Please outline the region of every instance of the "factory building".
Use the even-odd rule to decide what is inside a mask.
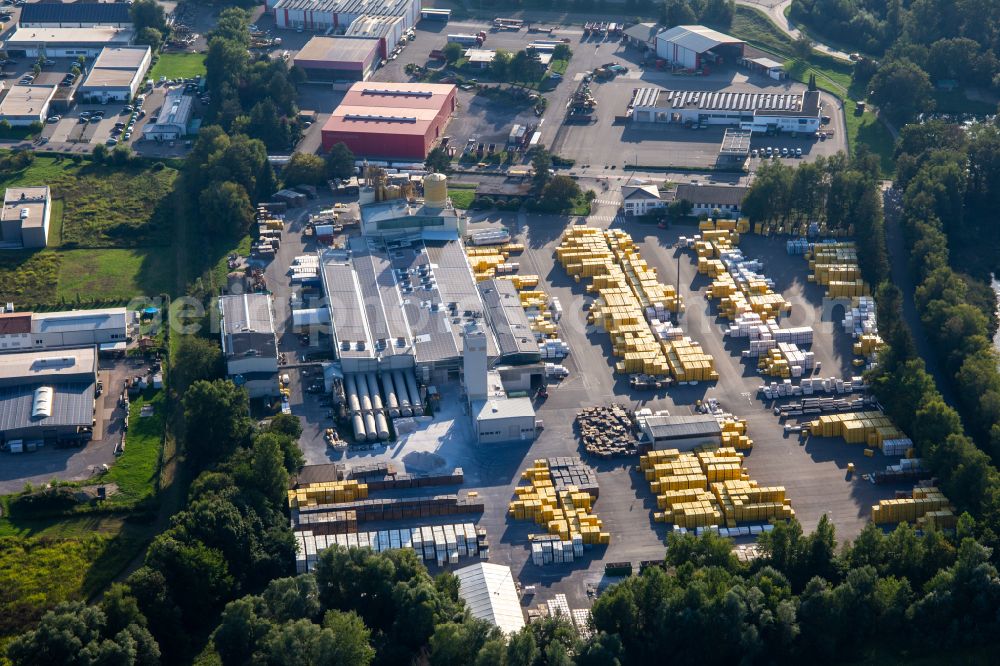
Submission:
[[[693,70],[703,69],[707,65],[721,64],[723,61],[735,63],[743,57],[745,43],[738,39],[703,26],[691,25],[687,26],[677,26],[656,35],[656,55],[675,66]]]
[[[51,196],[48,186],[7,188],[5,192],[2,214],[0,214],[0,249],[24,249],[41,248],[46,246],[51,214]]]
[[[486,320],[496,336],[498,351],[498,363],[509,365],[525,365],[540,362],[541,353],[513,280],[495,279],[480,282],[477,286],[485,307]]]
[[[32,450],[40,442],[56,442],[62,440],[90,440],[94,423],[97,374],[97,349],[91,346],[57,351],[34,351],[0,355],[0,433],[6,446],[12,451]]]
[[[821,107],[818,90],[801,93],[771,92],[752,92],[678,91],[653,88],[639,88],[634,91],[631,104],[633,122],[678,123],[692,125],[734,125],[743,130],[761,132],[774,130],[801,133],[813,133],[820,127]]]
[[[147,46],[127,46],[125,47],[107,47],[101,51],[77,92],[80,99],[93,103],[128,102],[136,95],[151,61],[151,49]]]
[[[443,136],[445,127],[456,108],[456,89],[455,85],[409,83],[359,82],[352,86],[322,129],[323,150],[329,150],[337,143],[345,143],[358,157],[393,158],[423,161],[435,143]]]
[[[128,4],[105,2],[90,3],[82,2],[65,3],[61,2],[41,2],[24,4],[18,18],[18,26],[28,28],[90,28],[98,26],[107,26],[121,28],[131,28],[133,24]]]
[[[277,27],[322,32],[332,31],[341,34],[361,17],[380,17],[399,18],[402,22],[402,31],[414,26],[420,18],[420,0],[266,0],[265,4],[266,8],[273,11]]]
[[[129,27],[121,28],[112,26],[100,25],[99,26],[79,28],[38,28],[18,26],[4,42],[4,49],[9,57],[16,58],[20,57],[35,58],[42,56],[49,58],[75,58],[82,55],[88,58],[95,58],[103,48],[110,46],[125,46],[131,44],[135,32]]]
[[[529,442],[535,439],[537,432],[535,413],[530,397],[508,397],[500,373],[490,369],[489,352],[490,332],[474,321],[465,327],[463,345],[464,383],[477,442],[481,444],[495,444],[515,442]]]
[[[223,296],[218,300],[221,317],[221,341],[228,374],[236,383],[245,387],[251,398],[275,396],[279,393],[277,373],[278,368],[277,347],[270,295],[251,293],[247,294]]]
[[[328,82],[344,80],[357,81],[366,81],[374,70],[378,60],[379,43],[377,39],[316,36],[310,39],[294,58],[294,64],[304,71],[310,82]]]
[[[125,307],[37,313],[25,312],[0,312],[0,353],[51,350],[70,347],[95,346],[101,351],[124,351],[127,340],[127,312]]]
[[[360,17],[351,23],[343,32],[343,36],[347,38],[366,39],[373,39],[378,41],[378,54],[383,60],[388,58],[389,54],[404,38],[404,33],[410,25],[403,16],[386,16],[366,15]]]
[[[654,449],[677,449],[683,451],[690,450],[701,444],[709,443],[721,446],[721,427],[717,419],[711,415],[672,416],[656,415],[645,417],[640,423],[647,443]]]

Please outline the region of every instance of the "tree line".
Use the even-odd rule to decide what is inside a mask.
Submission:
[[[941,84],[1000,89],[1000,5],[979,0],[912,0],[793,0],[789,17],[805,25],[817,36],[828,38],[847,49],[856,49],[877,59],[862,57],[855,66],[854,83],[871,93],[872,99],[892,122],[902,123],[911,120],[916,114],[934,110],[934,85]]]

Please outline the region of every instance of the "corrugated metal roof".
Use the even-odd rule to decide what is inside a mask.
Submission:
[[[657,42],[665,41],[682,47],[698,53],[703,53],[721,45],[730,44],[745,43],[739,39],[700,25],[689,25],[687,26],[676,26],[657,35]]]
[[[525,624],[513,578],[510,567],[481,562],[476,564],[456,570],[454,574],[460,582],[459,594],[466,604],[472,616],[489,622],[501,629],[504,633],[509,634],[519,631]]]
[[[710,415],[693,415],[689,416],[650,416],[645,418],[645,432],[655,440],[672,439],[685,439],[695,437],[711,437],[718,436],[721,432],[721,428],[715,417]]]
[[[220,298],[220,308],[222,313],[223,339],[224,352],[228,357],[253,356],[272,358],[278,356],[269,295],[253,293],[248,294],[224,296]]]
[[[28,3],[22,7],[19,22],[23,24],[48,23],[56,24],[63,23],[87,23],[105,25],[128,24],[132,23],[129,10],[129,5],[124,3],[93,3],[75,2],[71,3],[56,2],[52,3]]]
[[[273,7],[277,10],[295,10],[343,14],[385,16],[401,16],[406,15],[413,4],[413,0],[279,0]]]
[[[126,307],[39,313],[33,313],[33,331],[40,333],[70,332],[86,330],[97,330],[120,329],[123,333],[126,326]]]
[[[498,279],[482,281],[477,285],[485,307],[486,316],[496,338],[500,356],[519,354],[540,356],[540,350],[514,284],[509,280]]]
[[[35,398],[35,390],[43,385],[36,383],[27,383],[11,386],[0,387],[0,432],[4,432],[34,427],[43,428],[91,425],[93,418],[95,383],[91,382],[43,384],[52,389],[49,417],[32,417],[32,411]]]
[[[749,188],[742,186],[710,185],[696,185],[688,183],[678,184],[675,197],[676,200],[686,200],[696,205],[701,204],[726,205],[741,205]]]
[[[535,412],[531,399],[526,397],[516,398],[492,398],[487,400],[477,401],[472,405],[472,409],[478,421],[487,421],[521,417],[535,417]]]

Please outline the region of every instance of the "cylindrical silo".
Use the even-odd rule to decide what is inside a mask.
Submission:
[[[372,404],[369,392],[365,375],[362,373],[357,373],[356,379],[361,407],[362,412],[366,414],[371,412],[372,408]]]
[[[347,400],[349,410],[351,414],[357,414],[360,410],[360,404],[357,391],[357,386],[353,375],[345,375],[345,389]]]
[[[394,385],[397,391],[402,416],[411,416],[413,412],[407,390],[405,381],[403,377],[403,373],[399,370],[394,370],[393,375]]]
[[[367,382],[373,407],[377,411],[382,411],[383,407],[382,399],[379,390],[375,374],[374,372],[369,372],[367,375]]]
[[[364,413],[364,420],[367,439],[370,441],[375,441],[378,437],[376,424],[374,415],[371,411]]]
[[[389,416],[393,418],[400,416],[400,411],[396,391],[393,384],[391,372],[382,372],[381,379],[385,395],[385,402],[388,408]]]
[[[356,441],[365,441],[367,437],[363,418],[359,411],[352,416],[352,422]]]
[[[388,424],[385,416],[382,411],[377,411],[375,414],[375,418],[377,438],[382,441],[388,440],[389,434]]]
[[[425,206],[431,208],[444,208],[447,204],[447,178],[444,174],[436,173],[431,173],[423,178],[424,194],[424,198]]]
[[[405,374],[406,383],[409,396],[415,415],[422,415],[423,410],[414,374],[414,370],[410,369]]]

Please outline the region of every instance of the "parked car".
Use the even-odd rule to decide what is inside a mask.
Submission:
[[[558,81],[562,80],[562,75],[556,72],[552,72],[548,75],[550,79]]]
[[[758,148],[757,150],[756,148],[751,150],[751,157],[756,158],[757,158],[759,153]]]
[[[112,137],[106,141],[106,145],[110,146],[114,146],[117,145],[118,141],[116,138]]]
[[[61,118],[62,117],[58,115],[54,115],[47,118],[47,122],[50,123],[58,123]]]
[[[801,158],[803,153],[802,149],[800,148],[796,148],[795,151],[795,155],[797,158]]]
[[[782,147],[781,152],[782,157],[787,157],[789,156],[789,152],[788,148],[783,148]]]
[[[132,136],[132,132],[130,131],[126,131],[123,136],[124,141],[128,141],[130,140]]]

